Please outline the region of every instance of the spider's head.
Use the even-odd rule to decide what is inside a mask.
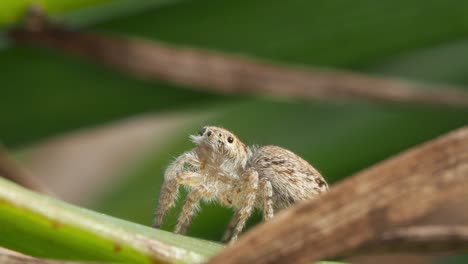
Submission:
[[[222,158],[234,161],[246,161],[250,153],[249,148],[237,138],[234,134],[227,130],[223,128],[211,126],[206,126],[201,128],[198,134],[191,136],[192,141],[200,147],[200,148],[205,149],[209,152],[216,155],[220,155]]]

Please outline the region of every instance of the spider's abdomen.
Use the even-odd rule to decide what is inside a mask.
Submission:
[[[328,191],[328,185],[319,172],[306,161],[297,155],[290,151],[276,146],[265,146],[258,149],[253,155],[249,163],[258,173],[260,179],[267,178],[271,183],[273,191],[273,198],[274,207],[279,209],[288,207],[296,202],[307,199],[324,192]]]

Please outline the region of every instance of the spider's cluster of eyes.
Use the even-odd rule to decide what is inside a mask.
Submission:
[[[206,132],[206,136],[210,137],[211,135],[212,137],[212,131],[208,130],[209,131],[206,131],[207,129],[206,127],[202,127],[199,131],[198,135],[201,136],[203,136],[205,133]],[[230,135],[227,139],[228,143],[232,143],[234,142],[234,138],[231,136]]]

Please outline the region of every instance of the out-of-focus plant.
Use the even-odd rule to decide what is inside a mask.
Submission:
[[[24,163],[28,162],[28,145],[78,128],[91,127],[142,113],[157,112],[164,117],[168,113],[208,112],[213,114],[196,124],[192,121],[167,134],[155,136],[155,140],[164,142],[137,163],[118,173],[88,206],[108,214],[144,224],[150,223],[164,168],[175,156],[192,147],[187,137],[205,123],[226,126],[250,144],[274,144],[290,148],[317,166],[329,181],[336,182],[391,155],[468,123],[468,112],[464,108],[421,105],[338,101],[326,102],[269,98],[242,95],[228,96],[193,89],[190,84],[178,85],[138,78],[56,50],[27,45],[17,45],[11,40],[0,51],[0,134],[2,142],[19,153]],[[468,51],[463,37],[468,27],[468,5],[457,1],[434,2],[420,1],[389,1],[379,2],[364,0],[347,3],[336,1],[244,1],[222,2],[211,0],[189,1],[39,1],[53,21],[60,21],[67,27],[81,26],[98,35],[145,38],[145,41],[158,40],[178,47],[187,46],[254,57],[275,63],[319,67],[371,74],[378,78],[405,78],[441,88],[445,84],[467,87],[466,64]],[[206,207],[190,229],[189,235],[217,241],[228,221],[230,211],[215,205],[201,205]],[[0,27],[18,23],[29,1],[5,1],[0,4]],[[175,217],[171,214],[164,229],[171,230]],[[110,257],[112,248],[99,247],[99,251]],[[77,247],[68,250],[77,252],[85,249]],[[19,240],[11,240],[18,242],[16,249],[21,250]]]

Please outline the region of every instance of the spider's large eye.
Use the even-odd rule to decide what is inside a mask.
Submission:
[[[230,136],[229,136],[227,140],[230,144],[231,143],[234,141],[234,138]]]
[[[205,133],[206,129],[206,127],[202,127],[199,131],[198,135],[199,134],[201,136]]]

